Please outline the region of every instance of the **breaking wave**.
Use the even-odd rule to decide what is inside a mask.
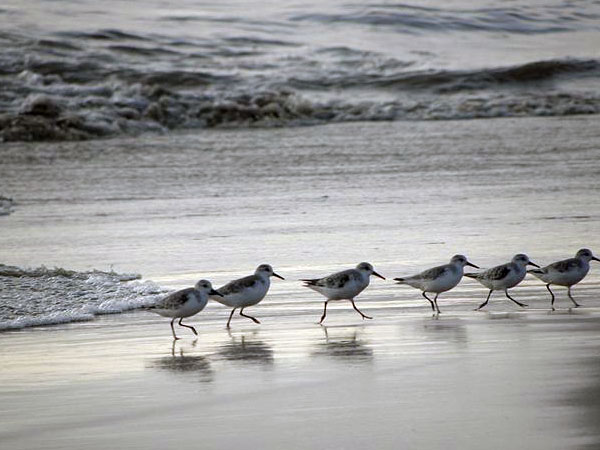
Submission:
[[[113,272],[94,271],[80,272],[59,268],[50,269],[43,266],[38,268],[28,269],[0,264],[0,330],[16,329],[35,326],[57,324],[92,320],[96,315],[117,313],[138,308],[152,304],[166,290],[149,281],[139,282],[139,274],[120,274]]]
[[[600,60],[589,49],[589,36],[600,31],[598,3],[548,2],[541,6],[518,0],[508,5],[492,0],[479,7],[458,8],[443,2],[428,2],[427,6],[382,2],[309,4],[300,9],[255,3],[256,14],[248,14],[247,8],[234,5],[226,16],[220,9],[199,13],[195,7],[184,5],[175,13],[159,1],[133,2],[131,15],[115,15],[113,11],[100,12],[106,20],[84,27],[73,24],[66,30],[42,23],[36,31],[27,26],[33,19],[27,9],[0,10],[7,26],[0,31],[0,141],[80,140],[148,132],[164,133],[170,130],[221,127],[280,127],[351,121],[458,119],[547,115],[592,114],[600,112],[599,78]],[[515,58],[501,58],[520,45],[528,38],[528,55],[536,55],[530,48],[542,45],[555,59],[528,60],[515,49]],[[472,61],[467,53],[481,42],[481,67],[461,69],[460,61]],[[549,44],[561,41],[561,35],[586,45],[586,51],[569,51]],[[89,17],[68,2],[56,1],[74,17]],[[446,38],[466,47],[447,56]],[[344,38],[364,35],[366,41]],[[152,22],[140,28],[140,19]],[[112,28],[100,28],[110,22]]]
[[[38,92],[25,97],[17,110],[0,116],[0,136],[4,141],[77,140],[145,132],[164,132],[171,129],[226,127],[275,127],[351,121],[457,119],[527,116],[556,116],[578,114],[595,114],[600,112],[600,95],[593,95],[586,92],[536,89],[539,84],[563,77],[589,77],[598,75],[600,64],[594,60],[557,60],[535,62],[514,67],[489,69],[477,71],[405,71],[388,75],[367,74],[320,77],[290,78],[275,88],[251,93],[194,92],[172,89],[173,84],[188,88],[192,85],[212,85],[216,82],[203,73],[156,73],[147,75],[134,84],[118,81],[92,86],[80,86],[61,83],[46,83],[47,76],[22,71],[19,76],[30,80],[39,87]],[[391,98],[383,100],[348,101],[344,96],[319,101],[302,90],[344,90],[365,88],[384,91]]]

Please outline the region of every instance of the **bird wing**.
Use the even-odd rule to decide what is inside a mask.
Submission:
[[[470,273],[466,273],[463,275],[469,278],[477,279],[500,280],[506,277],[512,270],[509,264],[505,264],[503,265],[497,266],[482,272]]]
[[[304,279],[300,281],[304,281],[306,286],[315,286],[333,289],[337,288],[341,288],[345,286],[350,281],[358,278],[359,276],[354,269],[349,269],[318,279]]]
[[[576,258],[568,258],[570,259],[563,260],[550,264],[546,269],[552,269],[558,272],[562,273],[567,272],[572,269],[580,267],[580,260]]]
[[[182,290],[177,291],[163,298],[153,305],[148,308],[151,309],[176,309],[180,307],[186,303],[189,299],[189,295],[194,291],[194,288],[187,288]]]
[[[444,274],[448,269],[449,268],[446,265],[440,266],[429,269],[415,276],[414,278],[420,278],[426,280],[431,280],[436,279]]]
[[[510,273],[512,269],[509,264],[506,264],[494,267],[485,272],[485,277],[491,280],[500,280],[506,278]]]
[[[247,288],[252,287],[258,282],[258,275],[251,275],[249,276],[234,280],[216,290],[221,294],[225,296],[238,293],[242,291]]]

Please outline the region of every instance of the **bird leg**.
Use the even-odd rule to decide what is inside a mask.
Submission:
[[[179,338],[176,336],[173,324],[176,319],[177,318],[173,318],[171,322],[170,323],[174,340],[178,340]]]
[[[319,322],[320,325],[324,320],[326,317],[326,313],[327,307],[329,300],[328,300],[324,302],[324,309],[323,314]]]
[[[230,323],[233,315],[236,309],[237,308],[233,308],[230,314],[226,327],[229,328],[230,328]]]
[[[240,313],[239,312],[240,316],[242,316],[248,318],[254,321],[255,323],[260,324],[260,321],[254,317],[247,315],[243,314],[243,312],[244,308],[241,308]]]
[[[435,312],[435,308],[434,303],[431,299],[428,298],[425,292],[422,292],[422,296],[426,299],[428,300],[431,305],[432,310]]]
[[[574,303],[575,307],[577,307],[582,306],[576,302],[571,295],[571,288],[569,285],[568,290],[568,296],[570,300]]]
[[[435,298],[434,296],[434,302],[436,311],[439,315],[440,311],[437,303],[437,299],[439,294],[436,294]]]
[[[493,291],[493,289],[492,288],[489,292],[487,297],[484,303],[482,303],[479,307],[474,310],[477,311],[478,311],[485,306],[486,306],[489,301],[491,295]]]
[[[507,289],[505,289],[505,293],[506,297],[521,307],[525,307],[529,305],[522,303],[521,303],[512,298],[508,293]]]
[[[555,311],[554,305],[553,307],[555,301],[555,297],[553,293],[550,288],[550,284],[546,284],[546,287],[549,292],[551,296],[551,310],[554,311]]]
[[[352,304],[354,309],[361,315],[363,319],[371,319],[373,318],[364,314],[359,310],[355,304],[354,300],[352,299],[348,299],[350,300]]]
[[[182,323],[182,319],[184,318],[180,318],[179,322],[178,323],[180,326],[188,328],[192,330],[195,335],[199,335],[198,334],[197,332],[193,326],[186,325]]]

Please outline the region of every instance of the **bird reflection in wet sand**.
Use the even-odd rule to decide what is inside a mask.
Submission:
[[[264,342],[253,337],[256,333],[249,335],[243,334],[238,338],[230,332],[229,334],[231,341],[222,346],[218,352],[220,356],[229,361],[235,361],[253,363],[268,366],[272,365],[274,361],[273,351],[269,345]]]
[[[209,360],[205,356],[197,355],[193,355],[186,356],[181,348],[177,350],[175,346],[175,339],[171,349],[171,355],[159,358],[151,362],[150,367],[166,371],[182,374],[198,374],[197,380],[201,382],[212,382],[214,374]],[[192,347],[195,347],[197,340],[192,342]]]
[[[600,394],[600,359],[587,357],[577,358],[566,366],[574,372],[570,378],[570,387],[566,393],[561,394],[558,401],[561,406],[566,406],[577,413],[572,415],[568,425],[569,429],[581,437],[587,443],[577,447],[583,450],[591,450],[600,449]],[[594,350],[596,354],[600,353],[600,346],[595,345]],[[552,403],[556,402],[556,396],[550,396]],[[593,326],[598,327],[597,319]]]
[[[366,342],[359,337],[360,333],[355,327],[349,334],[347,330],[343,334],[333,330],[336,328],[323,326],[322,327],[324,334],[324,339],[318,344],[316,349],[311,353],[315,356],[325,356],[351,363],[365,363],[372,362],[373,358],[373,350],[368,346]],[[333,331],[330,334],[328,327]]]
[[[459,319],[451,319],[439,320],[439,315],[423,322],[423,326],[416,329],[416,335],[421,337],[432,343],[443,344],[447,343],[451,344],[455,347],[463,348],[467,347],[469,339],[467,333],[464,323]]]

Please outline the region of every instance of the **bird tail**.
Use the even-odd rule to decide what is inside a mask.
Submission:
[[[394,278],[395,281],[397,281],[397,284],[404,284],[406,283],[406,279],[404,278]]]
[[[464,273],[464,276],[474,279],[475,279],[479,278],[479,274],[477,273]]]
[[[299,280],[305,283],[304,286],[310,287],[311,286],[315,286],[319,280],[320,279],[301,279]]]
[[[209,296],[210,299],[215,301],[226,306],[230,306],[225,302],[225,298],[224,296],[210,295]]]
[[[529,273],[539,278],[545,274],[546,273],[542,270],[544,269],[532,269],[527,271],[527,273]]]

